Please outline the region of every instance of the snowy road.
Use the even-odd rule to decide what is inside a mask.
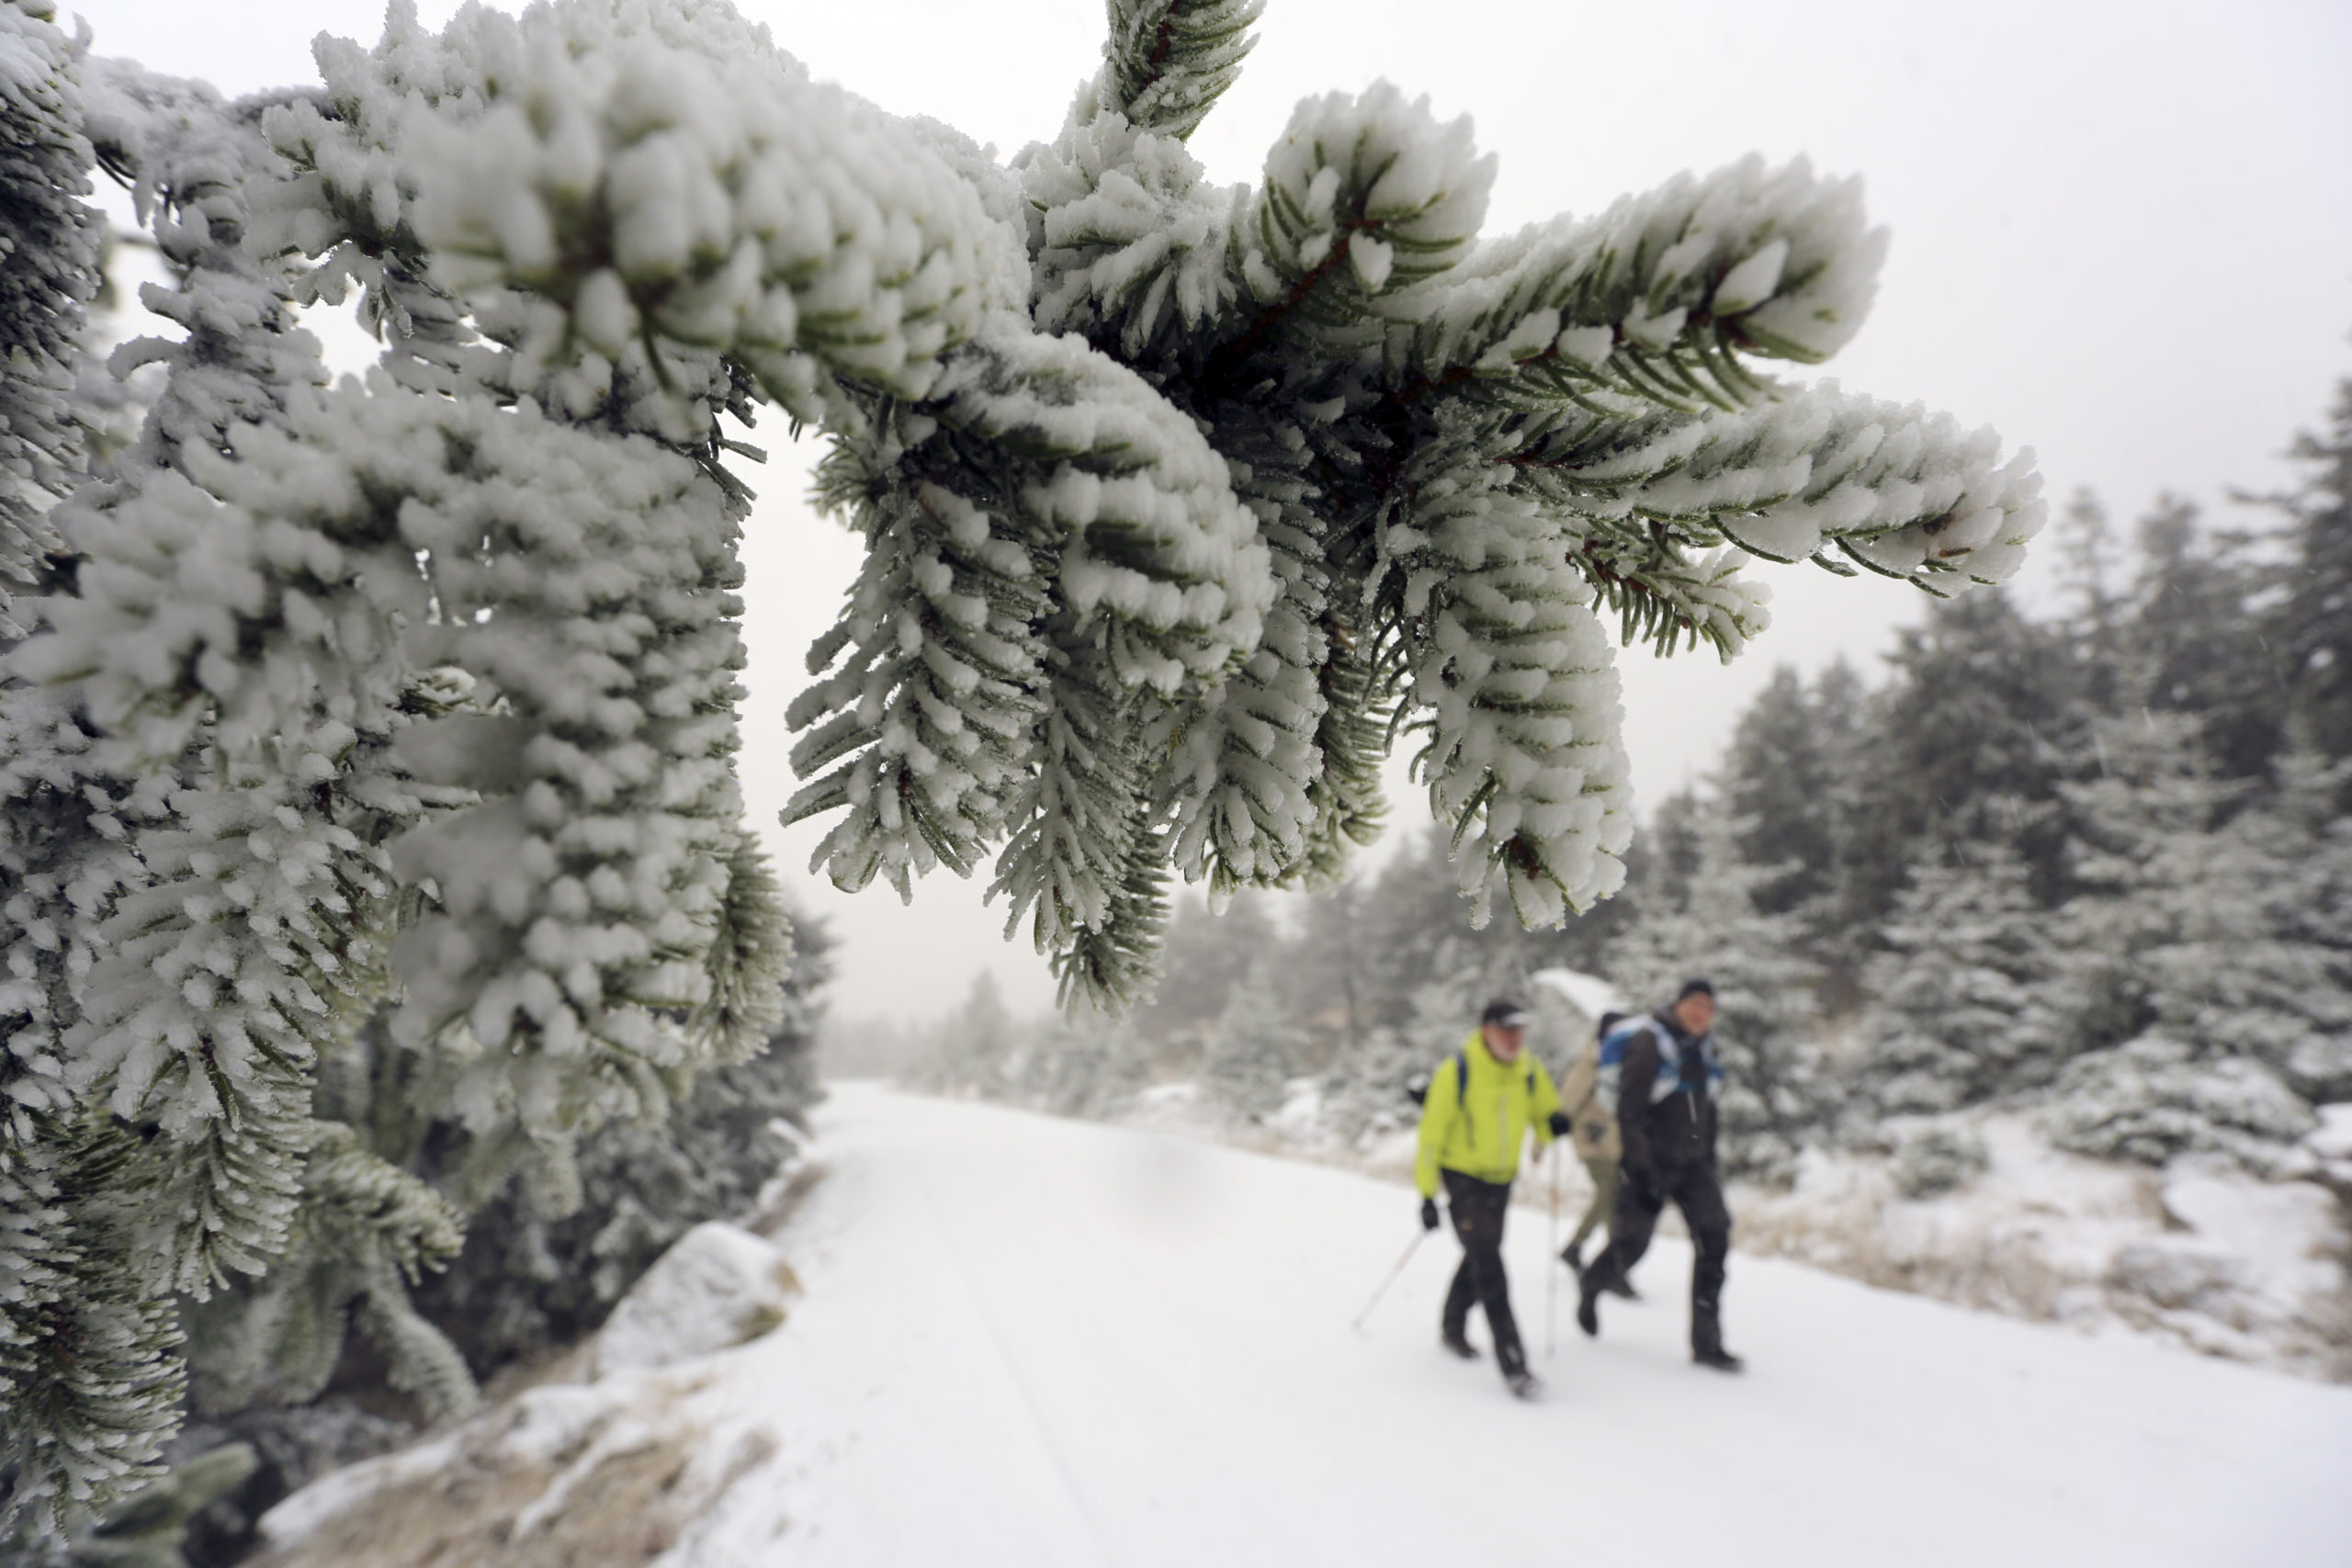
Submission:
[[[1557,1357],[1544,1358],[1544,1214],[1518,1210],[1510,1250],[1517,1303],[1551,1397],[1532,1407],[1507,1400],[1488,1363],[1464,1367],[1436,1348],[1435,1313],[1457,1249],[1432,1237],[1360,1339],[1347,1325],[1414,1225],[1411,1196],[1396,1185],[1211,1145],[849,1086],[820,1113],[831,1177],[781,1239],[809,1287],[785,1329],[720,1359],[721,1380],[699,1397],[775,1436],[777,1458],[731,1493],[693,1548],[696,1564],[1216,1565],[1636,1563],[1843,1565],[2328,1565],[2352,1563],[2352,1392],[2122,1341],[2094,1340],[1880,1292],[1780,1262],[1734,1256],[1725,1320],[1751,1371],[1733,1380],[1690,1366],[1682,1342],[1688,1249],[1663,1241],[1641,1272],[1652,1303],[1612,1304],[1597,1344],[1576,1333],[1563,1290]]]

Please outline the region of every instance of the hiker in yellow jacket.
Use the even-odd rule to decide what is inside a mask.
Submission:
[[[1443,1305],[1441,1339],[1445,1348],[1468,1360],[1477,1356],[1464,1336],[1473,1300],[1484,1307],[1499,1370],[1513,1395],[1530,1399],[1542,1386],[1529,1371],[1509,1296],[1500,1247],[1510,1190],[1526,1137],[1532,1131],[1541,1150],[1569,1127],[1544,1064],[1524,1050],[1528,1014],[1517,1002],[1498,998],[1485,1008],[1478,1032],[1432,1074],[1425,1097],[1416,1167],[1423,1225],[1433,1231],[1439,1224],[1436,1195],[1442,1185],[1453,1224],[1465,1252]]]

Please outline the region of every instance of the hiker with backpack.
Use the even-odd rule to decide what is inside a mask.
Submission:
[[[1549,1074],[1524,1044],[1529,1014],[1519,1003],[1498,998],[1485,1008],[1477,1032],[1431,1075],[1423,1100],[1416,1168],[1423,1227],[1433,1232],[1440,1223],[1436,1197],[1442,1185],[1464,1258],[1448,1292],[1442,1318],[1441,1342],[1464,1360],[1478,1356],[1465,1337],[1473,1301],[1484,1308],[1498,1369],[1514,1396],[1532,1399],[1542,1384],[1530,1371],[1510,1303],[1501,1247],[1510,1195],[1526,1137],[1532,1132],[1540,1150],[1569,1128]]]
[[[1620,1184],[1621,1139],[1613,1107],[1601,1097],[1599,1072],[1600,1048],[1610,1032],[1626,1015],[1611,1010],[1601,1014],[1591,1046],[1579,1054],[1558,1087],[1573,1150],[1593,1184],[1593,1195],[1560,1258],[1580,1282],[1586,1268],[1581,1252],[1587,1238],[1611,1218]],[[1620,1279],[1604,1283],[1604,1289],[1629,1299],[1639,1299],[1629,1281]]]
[[[1711,1035],[1716,999],[1710,981],[1695,978],[1685,982],[1672,1006],[1620,1024],[1603,1039],[1598,1072],[1601,1100],[1615,1104],[1622,1145],[1621,1183],[1611,1219],[1610,1243],[1580,1277],[1577,1323],[1588,1337],[1599,1334],[1598,1296],[1619,1282],[1645,1251],[1666,1202],[1675,1202],[1689,1227],[1695,1251],[1691,1291],[1690,1342],[1694,1362],[1718,1371],[1738,1371],[1743,1362],[1723,1345],[1720,1309],[1731,1223],[1716,1169],[1717,1100],[1724,1075]]]

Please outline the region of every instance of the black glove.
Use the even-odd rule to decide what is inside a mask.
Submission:
[[[1555,1138],[1569,1136],[1572,1125],[1571,1120],[1564,1111],[1556,1110],[1550,1113],[1548,1120],[1548,1127],[1551,1134]]]
[[[1439,1210],[1434,1198],[1423,1198],[1420,1207],[1420,1218],[1425,1231],[1433,1231],[1440,1227],[1440,1219]]]

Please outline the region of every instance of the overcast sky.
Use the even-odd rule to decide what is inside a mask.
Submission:
[[[1192,144],[1218,181],[1252,180],[1299,97],[1387,79],[1476,125],[1480,146],[1500,154],[1490,232],[1566,211],[1593,212],[1621,194],[1756,152],[1864,175],[1871,213],[1894,234],[1873,318],[1830,370],[1857,389],[1943,408],[2038,451],[2053,501],[2088,485],[2127,517],[2165,489],[2221,507],[2228,487],[2276,488],[2290,477],[2278,457],[2293,429],[2315,422],[2352,351],[2352,6],[2342,0],[2250,0],[2199,5],[1985,0],[1965,6],[1841,0],[1654,0],[1599,6],[1555,0],[1270,0],[1257,53]],[[1009,153],[1052,132],[1098,54],[1103,16],[1098,0],[829,0],[828,4],[743,3],[814,70],[897,111],[931,114]],[[1732,716],[1780,660],[1811,669],[1841,655],[1869,668],[1904,622],[1932,611],[1913,589],[1800,568],[1775,571],[1775,626],[1736,667],[1703,657],[1626,660],[1628,740],[1644,803],[1712,766]],[[1051,985],[1027,947],[1003,947],[973,885],[935,878],[908,908],[884,889],[847,899],[800,874],[817,831],[769,832],[805,897],[842,939],[834,1006],[849,1015],[928,1016],[954,1003],[986,965],[1021,1006],[1044,1005]],[[747,546],[752,671],[744,770],[755,820],[770,825],[791,787],[780,711],[798,686],[801,650],[830,619],[855,559],[853,541],[803,505],[805,454],[785,448],[766,469]],[[358,0],[59,0],[91,23],[95,49],[239,92],[315,79],[308,40],[321,29],[373,42],[382,11]],[[1397,779],[1396,827],[1427,819]],[[419,9],[436,27],[456,6],[426,0]]]

